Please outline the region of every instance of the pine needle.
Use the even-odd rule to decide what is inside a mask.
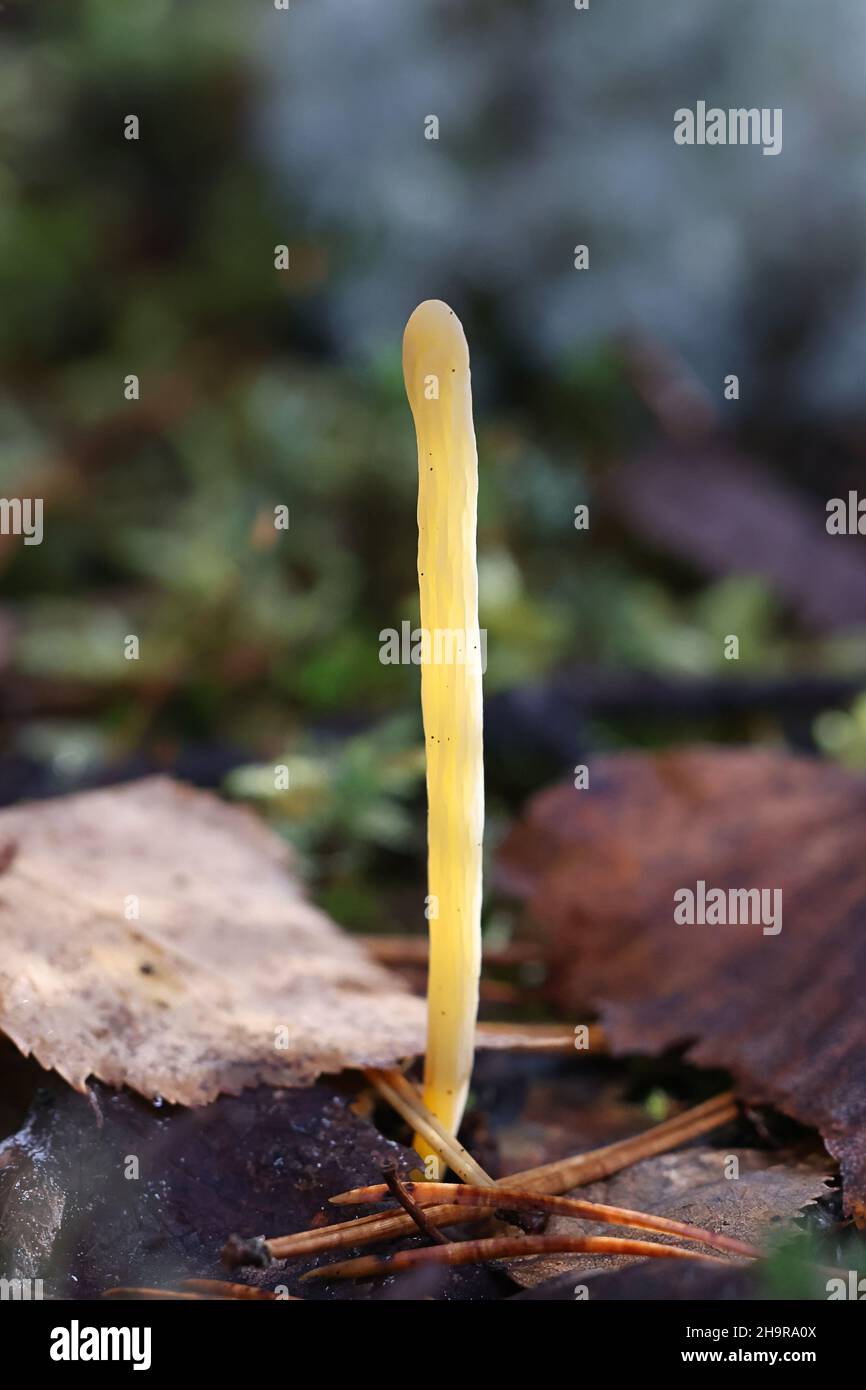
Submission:
[[[323,1279],[363,1278],[384,1275],[421,1266],[444,1265],[451,1267],[500,1259],[526,1258],[543,1255],[595,1253],[600,1255],[703,1260],[710,1263],[726,1263],[720,1257],[649,1241],[607,1237],[519,1235],[451,1243],[398,1252],[386,1257],[366,1256],[321,1267],[301,1275],[301,1282]]]

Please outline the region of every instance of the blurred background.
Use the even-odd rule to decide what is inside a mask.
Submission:
[[[418,300],[441,296],[460,314],[471,347],[480,463],[479,561],[482,623],[488,631],[486,722],[490,844],[528,794],[604,749],[699,740],[785,744],[857,765],[866,761],[866,563],[863,538],[826,535],[826,501],[866,485],[866,159],[862,101],[866,11],[861,1],[593,0],[585,13],[562,0],[293,0],[287,12],[264,0],[7,0],[0,11],[0,493],[45,499],[43,544],[0,535],[0,800],[49,795],[162,769],[255,803],[296,846],[317,897],[344,925],[368,931],[421,929],[425,832],[418,668],[380,665],[379,631],[417,618],[415,443],[399,365],[402,327]],[[672,113],[696,104],[784,108],[783,151],[675,146]],[[290,508],[290,531],[273,530],[276,505]],[[289,767],[289,791],[275,791],[274,765]],[[274,269],[274,246],[289,246],[290,269]],[[489,913],[489,931],[509,926],[504,906]],[[140,659],[124,659],[126,635],[139,636]],[[140,377],[140,399],[124,399],[127,375]],[[724,659],[727,635],[739,636],[739,661]],[[140,118],[139,140],[123,138],[127,115]],[[724,398],[728,374],[739,376],[739,400]],[[578,244],[589,246],[589,269],[574,269]],[[427,116],[439,118],[439,140],[424,139]],[[578,505],[589,506],[589,530],[574,527]]]

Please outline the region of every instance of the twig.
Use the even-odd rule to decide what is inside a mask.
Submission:
[[[563,1052],[579,1056],[587,1054],[597,1056],[607,1051],[607,1045],[601,1025],[594,1023],[587,1026],[587,1046],[576,1053],[574,1029],[560,1024],[534,1024],[501,1022],[497,1023],[479,1023],[476,1030],[476,1050],[501,1044],[506,1038],[508,1049],[516,1051]]]
[[[215,1298],[234,1300],[302,1301],[290,1296],[278,1300],[276,1295],[271,1291],[252,1285],[213,1279],[190,1278],[182,1281],[182,1288]]]
[[[124,1298],[138,1300],[224,1301],[250,1300],[282,1301],[304,1301],[292,1296],[278,1300],[273,1292],[254,1286],[219,1280],[191,1278],[181,1281],[181,1290],[156,1287],[118,1287],[104,1291],[102,1296],[106,1298]]]
[[[709,436],[718,425],[718,417],[709,393],[689,366],[670,346],[650,336],[633,332],[622,336],[621,347],[624,363],[633,386],[668,436],[678,442],[693,443]]]
[[[425,1140],[443,1164],[453,1169],[464,1181],[481,1186],[491,1186],[494,1182],[460,1143],[447,1132],[425,1106],[417,1090],[403,1074],[395,1069],[371,1069],[365,1071],[366,1076],[389,1103]]]
[[[429,939],[425,934],[412,936],[402,935],[362,935],[358,938],[363,946],[380,962],[394,966],[409,965],[421,966],[426,969],[429,957]],[[484,944],[484,964],[500,967],[543,962],[543,953],[538,945],[528,942],[513,942],[499,948]]]
[[[719,1257],[655,1242],[608,1237],[544,1236],[520,1235],[451,1243],[398,1252],[388,1257],[364,1256],[311,1270],[301,1276],[301,1281],[366,1277],[382,1275],[426,1265],[445,1265],[454,1266],[506,1258],[526,1258],[534,1256],[572,1253],[701,1260],[710,1263],[727,1263]]]
[[[156,1300],[205,1301],[205,1295],[197,1292],[184,1292],[154,1287],[117,1287],[103,1291],[102,1297],[108,1299],[126,1299],[135,1301]]]
[[[732,1092],[725,1092],[642,1133],[586,1153],[511,1175],[505,1180],[508,1184],[538,1192],[563,1193],[574,1187],[603,1179],[646,1158],[668,1151],[728,1122],[736,1117],[737,1107]]]
[[[448,1244],[447,1239],[430,1220],[414,1198],[413,1194],[419,1185],[412,1183],[404,1185],[397,1174],[396,1165],[392,1163],[382,1167],[382,1172],[385,1180],[380,1189],[383,1196],[390,1192],[413,1220],[420,1231],[436,1244]],[[473,1188],[472,1190],[484,1191],[486,1190]]]
[[[674,1219],[584,1200],[497,1187],[493,1190],[458,1184],[406,1182],[403,1186],[404,1195],[420,1208],[442,1203],[501,1210],[527,1210],[664,1233],[699,1242],[745,1258],[759,1258],[761,1252],[755,1247],[730,1237]],[[389,1189],[382,1183],[344,1193],[330,1199],[334,1204],[347,1205],[381,1201]]]
[[[531,991],[522,987],[517,983],[485,977],[479,980],[479,1000],[483,1003],[498,1006],[513,1007],[530,997]],[[398,971],[413,993],[424,996],[427,988],[427,971],[418,966],[407,964],[389,967]],[[476,1047],[484,1045],[479,1043],[476,1035]]]

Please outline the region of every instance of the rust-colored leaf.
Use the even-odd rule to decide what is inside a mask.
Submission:
[[[862,982],[866,974],[866,783],[819,761],[774,751],[694,749],[655,755],[627,754],[594,760],[589,790],[557,787],[539,795],[503,845],[501,867],[511,889],[528,897],[533,917],[549,936],[551,997],[575,1021],[589,1008],[598,1008],[613,1051],[652,1053],[686,1043],[694,1063],[729,1068],[745,1097],[769,1103],[818,1131],[842,1167],[847,1211],[866,1222],[866,1026]],[[674,919],[674,893],[702,881],[710,888],[782,890],[782,930],[771,936],[761,924],[679,925]]]

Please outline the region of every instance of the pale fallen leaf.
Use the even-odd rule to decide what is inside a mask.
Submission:
[[[387,1066],[424,1049],[425,1005],[308,901],[290,870],[290,851],[251,812],[159,777],[124,786],[18,807],[0,812],[0,1028],[25,1052],[81,1090],[89,1076],[175,1102],[195,1104],[257,1084],[302,1085],[345,1067]],[[509,1045],[506,1032],[491,1045]]]

